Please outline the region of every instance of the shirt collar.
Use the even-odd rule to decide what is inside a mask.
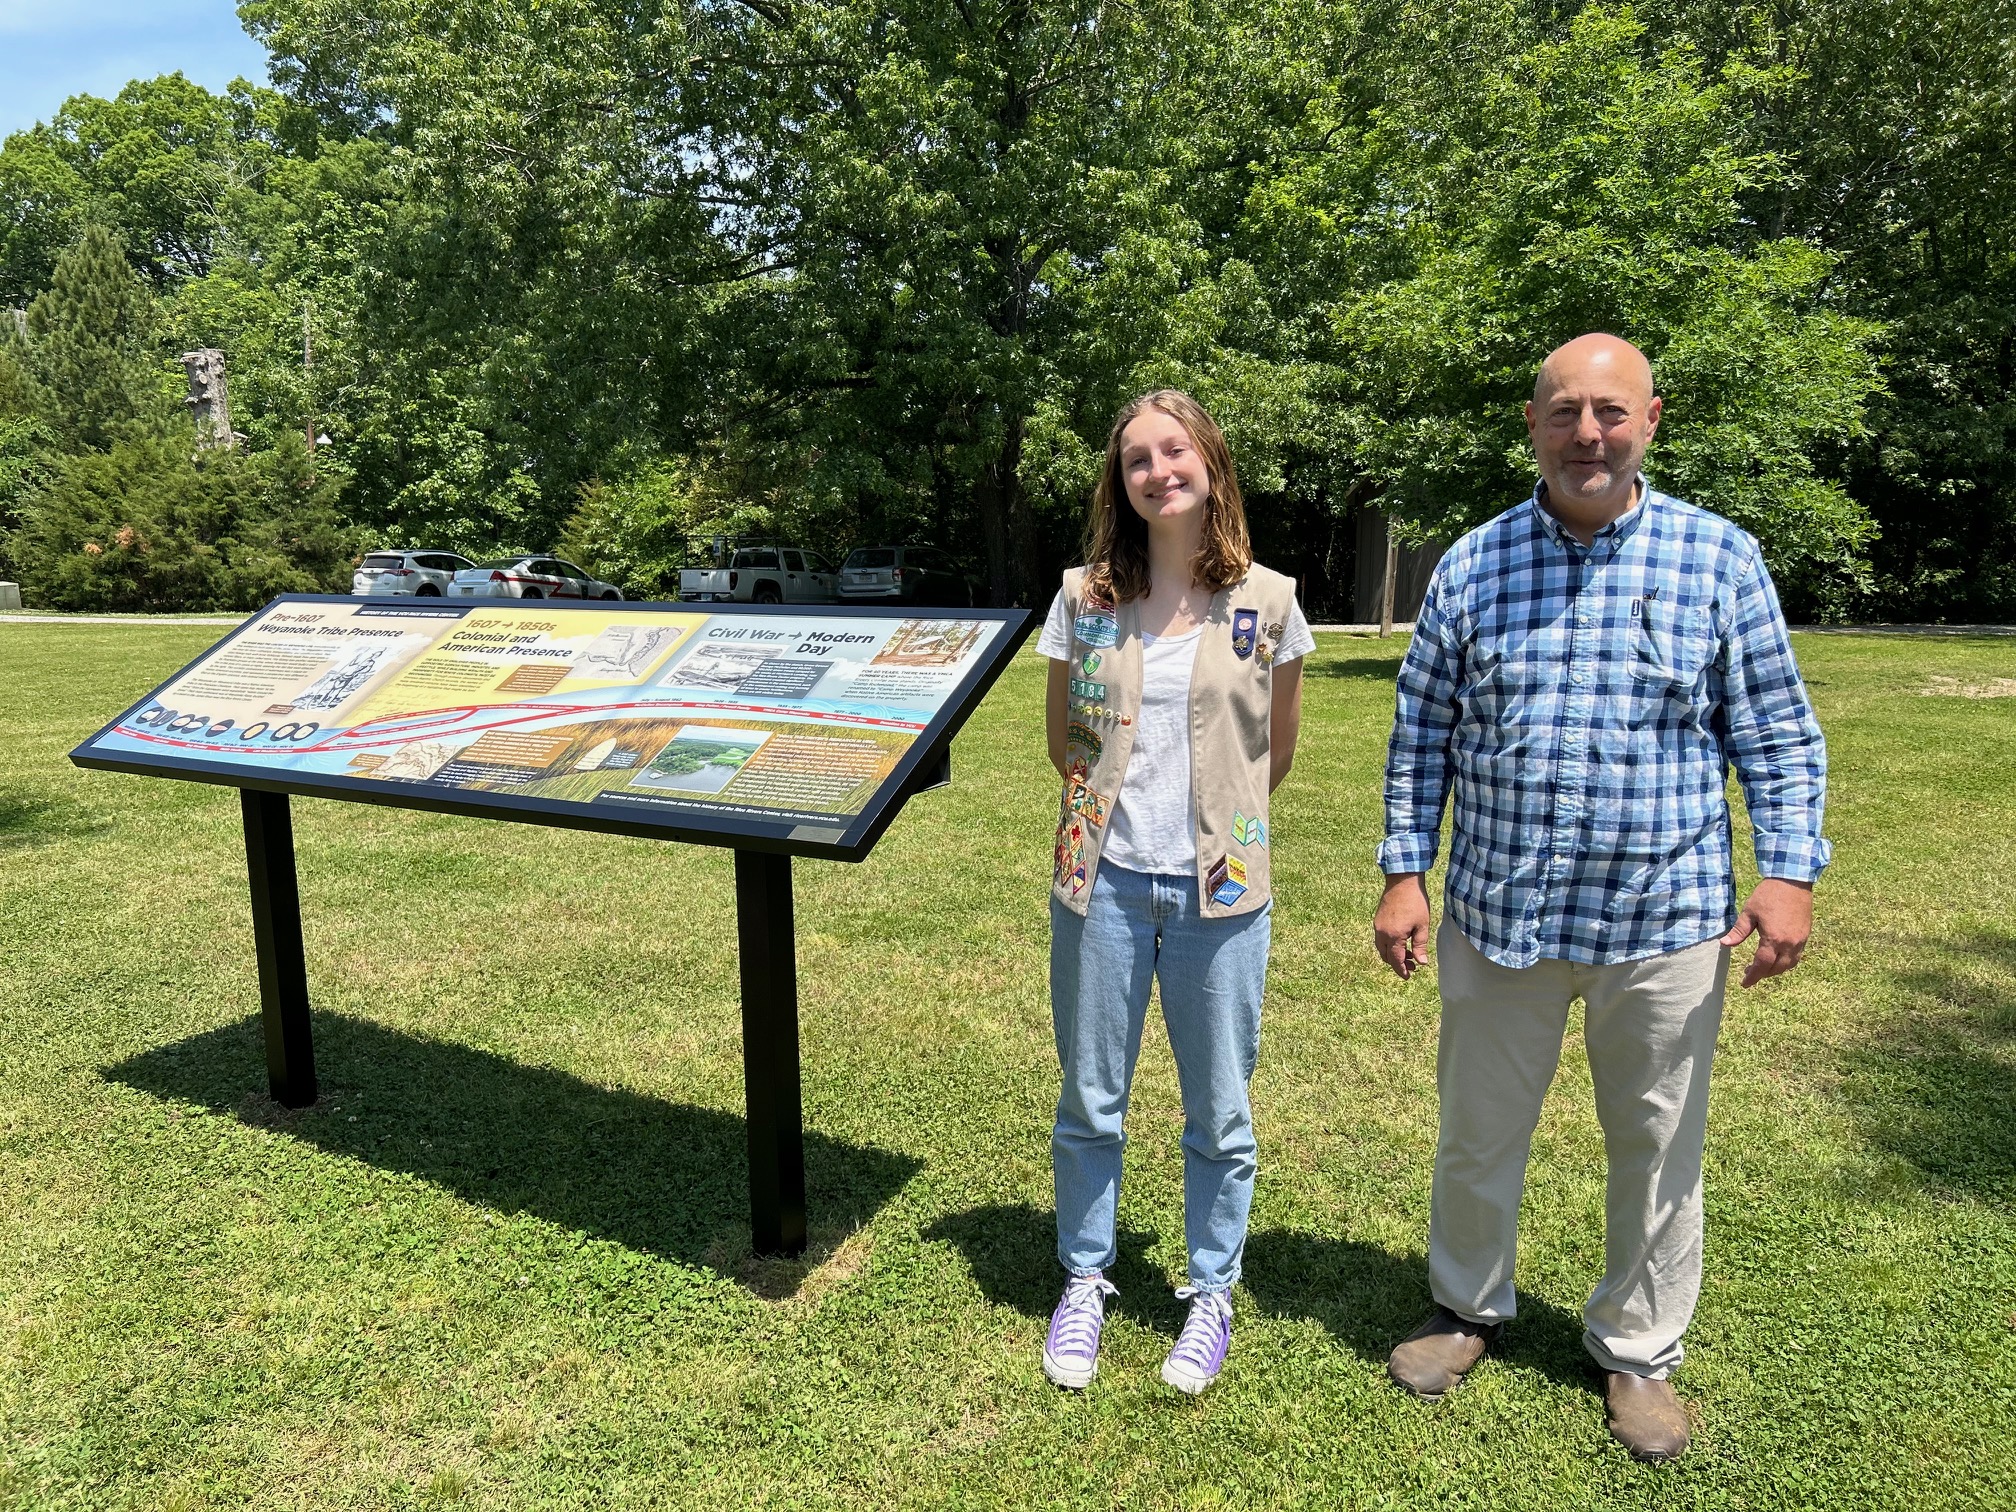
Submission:
[[[1592,546],[1586,548],[1543,504],[1548,491],[1544,479],[1537,482],[1529,506],[1543,533],[1557,544],[1573,552],[1592,550],[1607,543],[1613,551],[1639,527],[1655,495],[1642,471],[1636,477],[1637,496],[1632,508],[1597,531]]]

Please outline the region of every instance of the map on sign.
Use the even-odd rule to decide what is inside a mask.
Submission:
[[[642,820],[711,816],[846,828],[976,675],[999,662],[1012,618],[976,612],[722,612],[558,606],[544,600],[479,606],[287,597],[275,603],[76,751],[82,762],[145,770],[192,767],[226,782],[231,772],[290,778],[289,787],[388,785],[439,797],[488,795],[587,807]]]

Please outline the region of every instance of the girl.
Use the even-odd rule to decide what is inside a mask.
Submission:
[[[1164,389],[1126,405],[1110,433],[1087,532],[1087,566],[1067,572],[1038,645],[1052,659],[1048,689],[1048,753],[1065,781],[1053,874],[1051,995],[1063,1084],[1052,1141],[1060,1259],[1070,1276],[1047,1335],[1043,1369],[1057,1385],[1080,1389],[1093,1380],[1114,1241],[1126,1109],[1152,983],[1157,979],[1185,1107],[1184,1159],[1189,1318],[1161,1370],[1166,1383],[1196,1395],[1217,1376],[1230,1343],[1231,1287],[1239,1275],[1256,1163],[1246,1089],[1254,1067],[1270,929],[1268,797],[1290,768],[1299,723],[1301,658],[1314,646],[1290,579],[1253,564],[1240,488],[1222,431],[1190,396]]]

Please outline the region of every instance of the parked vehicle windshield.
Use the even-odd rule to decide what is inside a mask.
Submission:
[[[515,568],[527,560],[521,556],[491,560],[478,564],[479,569],[490,570]]]
[[[363,570],[382,570],[397,569],[403,565],[403,556],[399,554],[374,553],[366,556],[361,564]]]
[[[844,564],[845,568],[857,569],[889,567],[895,565],[896,553],[893,548],[858,548],[849,554]]]

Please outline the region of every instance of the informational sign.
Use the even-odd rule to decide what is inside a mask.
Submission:
[[[1025,612],[729,607],[702,613],[672,607],[508,601],[485,605],[295,596],[278,600],[72,753],[78,764],[545,822],[859,859],[1027,633]]]

